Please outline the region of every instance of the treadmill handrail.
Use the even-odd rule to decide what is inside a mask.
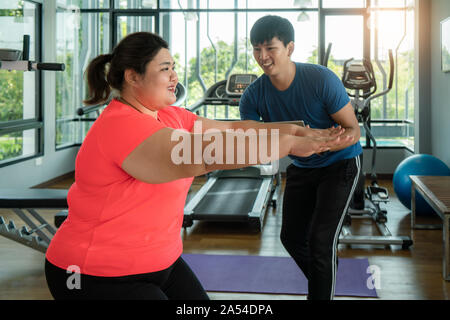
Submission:
[[[238,106],[238,99],[242,96],[238,94],[236,95],[229,95],[228,93],[226,98],[213,97],[213,93],[218,87],[222,85],[226,85],[227,80],[221,80],[212,86],[204,93],[203,97],[198,100],[192,105],[186,109],[194,113],[196,113],[201,108],[205,105],[225,105]]]
[[[191,111],[191,112],[195,113],[204,105],[204,101],[203,99],[199,101],[198,101],[191,106],[186,108],[188,109],[187,110]]]

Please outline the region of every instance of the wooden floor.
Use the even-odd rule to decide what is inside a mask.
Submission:
[[[400,246],[388,248],[383,247],[355,246],[351,248],[339,244],[339,258],[368,258],[370,264],[378,266],[381,272],[381,288],[377,290],[380,299],[399,300],[407,300],[450,299],[450,282],[445,282],[442,278],[442,230],[419,230],[412,233],[414,244],[409,250],[402,250]],[[191,228],[182,231],[185,253],[230,254],[273,256],[289,256],[279,241],[281,222],[281,198],[278,203],[277,209],[269,208],[262,233],[252,235],[246,225],[231,223],[221,223],[195,222]],[[52,299],[47,287],[43,271],[44,255],[29,248],[0,236],[0,299]],[[380,179],[379,184],[388,188],[392,199],[388,206],[388,226],[393,235],[410,235],[410,213],[397,199],[392,189],[392,182]],[[304,300],[305,296],[295,295],[248,294],[209,292],[211,299],[238,299],[261,300],[283,299]],[[354,234],[377,234],[376,230],[369,221],[353,221],[352,226]],[[44,187],[59,188],[69,188],[74,178],[70,176],[61,181],[54,182]],[[13,218],[19,228],[21,220],[8,210],[0,209],[0,215],[7,220]],[[189,197],[205,182],[204,178],[195,178]],[[53,222],[54,210],[41,211],[41,213],[49,222]],[[425,222],[440,223],[439,219],[428,218],[426,222],[422,217],[417,223]],[[350,297],[336,297],[336,299],[357,299]]]

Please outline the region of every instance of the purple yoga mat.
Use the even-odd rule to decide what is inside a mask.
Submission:
[[[307,280],[292,258],[286,257],[253,256],[233,255],[183,254],[183,258],[188,264],[199,279],[206,291],[286,294],[307,294]],[[371,274],[366,272],[369,266],[368,259],[358,259],[340,258],[336,281],[335,296],[342,296],[373,297],[378,297],[375,289],[368,289],[367,281]]]

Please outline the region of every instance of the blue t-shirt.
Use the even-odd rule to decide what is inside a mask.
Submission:
[[[326,129],[337,125],[331,116],[349,103],[350,99],[340,79],[329,69],[320,65],[301,63],[296,63],[296,72],[294,80],[287,90],[280,91],[273,86],[268,76],[264,74],[251,84],[245,91],[240,100],[240,111],[241,119],[269,122],[301,120],[312,128]],[[303,157],[289,156],[297,167],[324,167],[341,160],[353,158],[363,152],[359,142],[344,149],[333,152],[327,152],[321,155],[314,154],[309,157]]]

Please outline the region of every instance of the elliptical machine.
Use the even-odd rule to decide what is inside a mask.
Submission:
[[[392,52],[393,51],[389,50],[390,71],[388,88],[379,93],[375,94],[377,90],[375,75],[372,64],[369,60],[363,59],[362,64],[352,63],[353,58],[345,61],[342,79],[344,87],[354,91],[354,93],[347,92],[349,96],[353,98],[351,101],[353,107],[358,121],[362,123],[366,134],[373,145],[372,152],[371,175],[371,184],[365,188],[365,175],[361,171],[356,189],[354,195],[352,203],[346,215],[340,236],[339,243],[344,244],[393,245],[401,245],[403,249],[408,249],[413,243],[410,237],[398,236],[393,236],[386,225],[387,219],[387,211],[384,206],[389,200],[389,194],[387,189],[378,185],[376,172],[375,170],[377,145],[376,140],[371,131],[370,124],[370,117],[371,113],[370,104],[371,101],[388,93],[392,88],[394,73],[394,62]],[[352,235],[350,229],[351,222],[352,218],[369,218],[374,221],[381,235],[382,236],[366,236]]]

